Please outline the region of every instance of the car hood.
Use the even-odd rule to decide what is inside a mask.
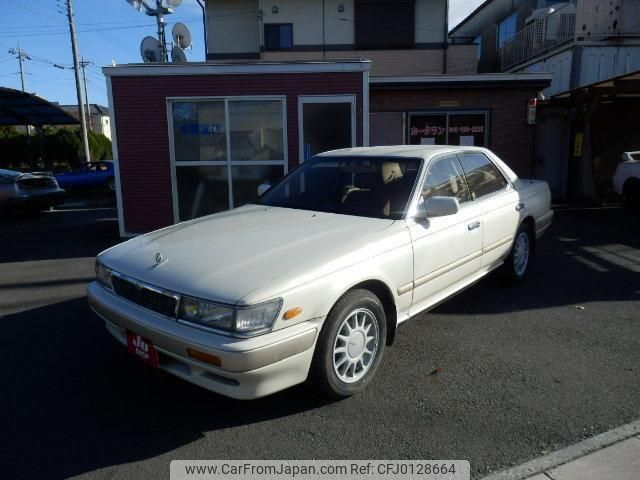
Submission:
[[[249,293],[290,272],[301,275],[308,281],[308,274],[315,268],[365,244],[371,235],[394,224],[393,220],[378,219],[255,205],[249,205],[234,210],[198,219],[141,236],[114,247],[100,254],[99,260],[108,267],[149,284],[193,296],[228,303],[235,303]],[[156,263],[157,254],[161,255],[160,264]]]

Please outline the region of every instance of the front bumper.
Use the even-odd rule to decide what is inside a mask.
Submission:
[[[261,397],[303,382],[307,377],[316,341],[323,319],[312,320],[266,334],[244,339],[230,337],[202,331],[179,323],[173,320],[138,306],[111,293],[94,281],[88,287],[88,297],[91,308],[104,320],[107,330],[126,346],[126,330],[136,333],[149,339],[158,350],[160,368],[188,381],[220,394],[239,399],[252,399]],[[187,355],[187,347],[221,358],[221,366],[217,367],[194,360]]]

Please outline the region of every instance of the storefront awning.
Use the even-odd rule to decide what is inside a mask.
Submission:
[[[0,87],[0,126],[25,125],[30,125],[38,127],[46,125],[74,125],[79,123],[77,119],[67,113],[56,105],[42,98],[32,94],[9,88]]]

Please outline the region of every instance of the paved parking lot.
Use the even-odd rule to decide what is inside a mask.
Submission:
[[[257,401],[241,402],[221,397],[140,364],[111,339],[87,306],[83,289],[93,276],[94,254],[118,241],[114,209],[49,212],[35,219],[0,219],[0,478],[60,478],[78,475],[93,478],[167,477],[170,459],[213,458],[470,459],[474,477],[513,465],[640,418],[640,220],[615,208],[560,211],[549,234],[541,241],[530,276],[523,285],[506,289],[492,276],[436,309],[403,325],[374,382],[361,394],[335,404],[316,398],[302,386]]]

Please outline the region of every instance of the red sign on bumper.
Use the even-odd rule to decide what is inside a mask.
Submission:
[[[128,351],[137,357],[141,360],[154,368],[159,368],[158,353],[156,349],[149,340],[142,336],[132,332],[127,332],[127,339]]]

